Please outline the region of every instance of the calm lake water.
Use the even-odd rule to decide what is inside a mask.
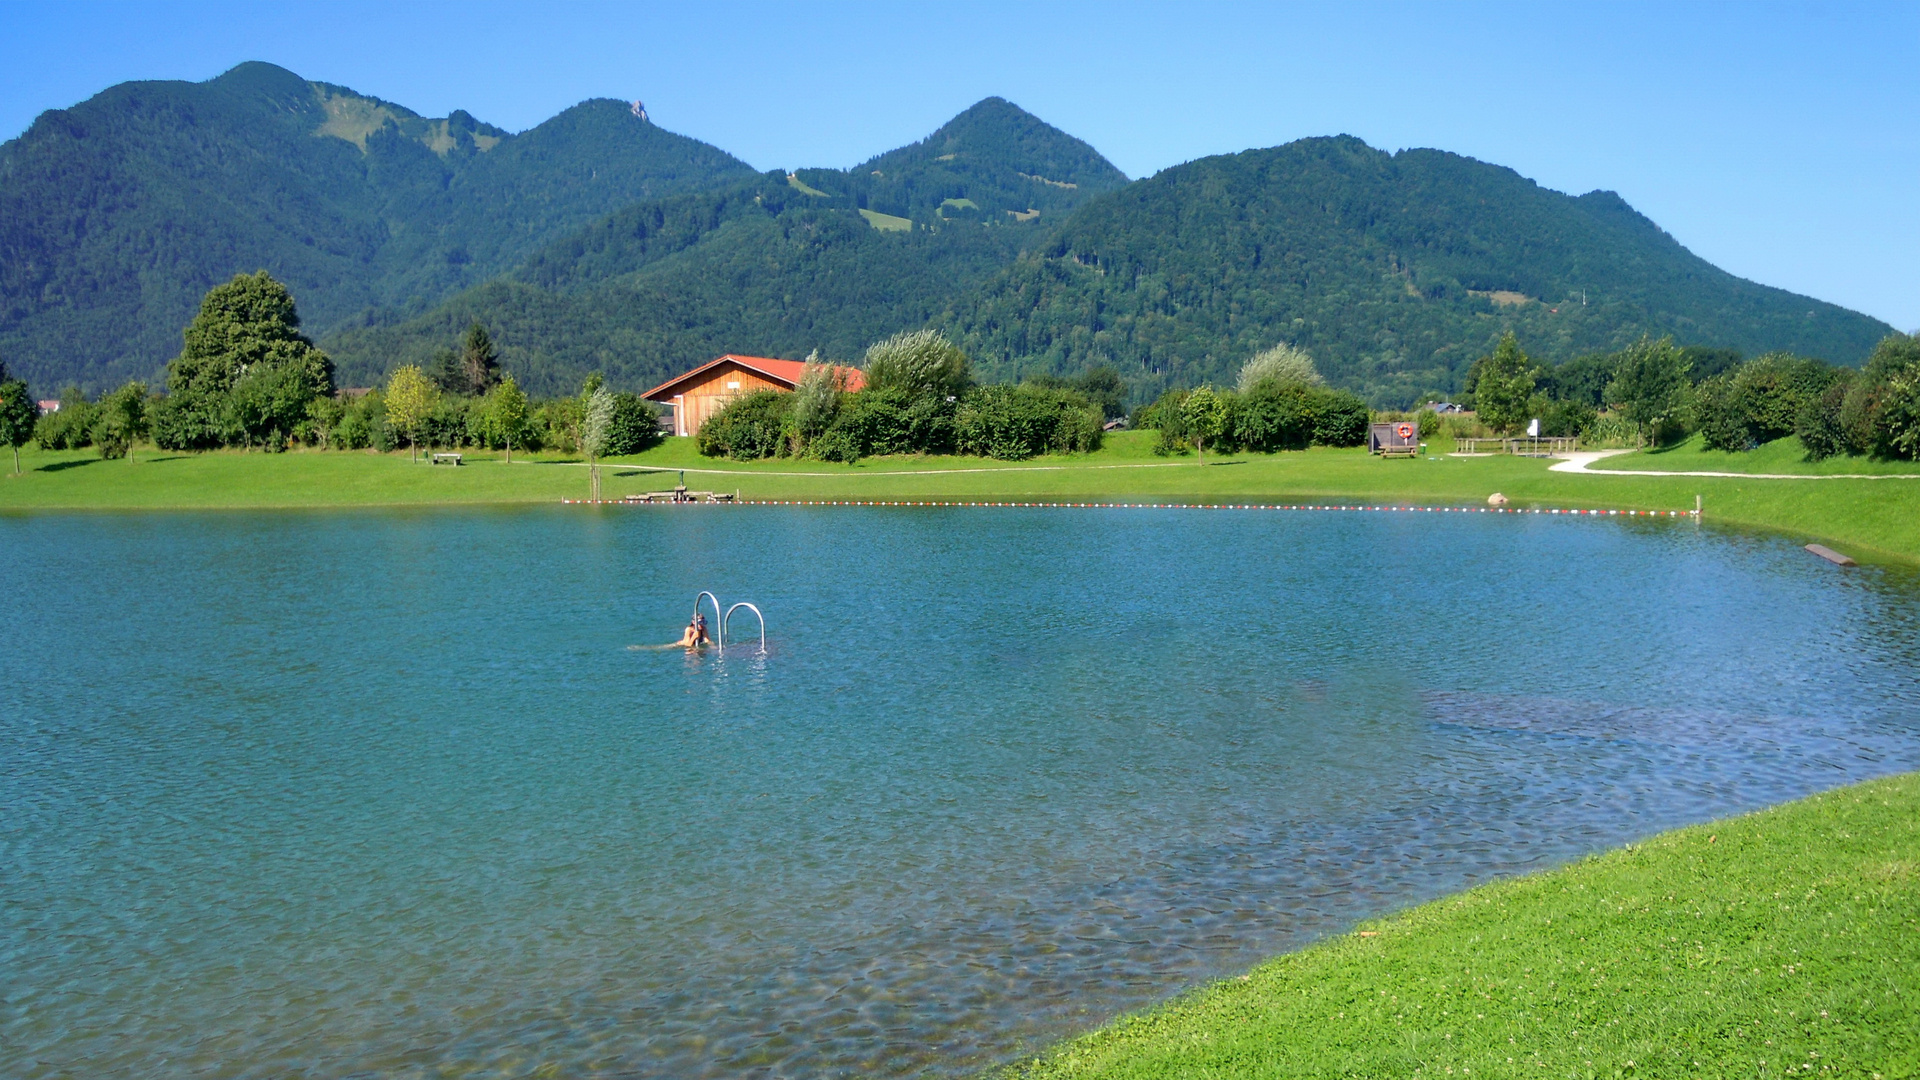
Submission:
[[[969,1073],[1381,913],[1489,879],[1539,869],[1658,830],[1920,765],[1920,583],[1903,571],[1835,569],[1784,541],[1721,534],[1686,524],[1479,516],[1201,511],[567,507],[505,511],[0,516],[0,1074],[12,1077],[832,1076]],[[675,638],[700,588],[766,611],[770,647],[704,655],[627,648]]]

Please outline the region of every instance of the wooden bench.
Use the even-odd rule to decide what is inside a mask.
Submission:
[[[463,455],[459,453],[433,453],[431,457],[431,464],[436,465],[447,464],[455,466],[463,465],[462,459]]]

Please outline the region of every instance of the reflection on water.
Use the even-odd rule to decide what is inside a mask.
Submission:
[[[1788,544],[1669,523],[1114,510],[728,509],[0,518],[0,588],[21,613],[0,687],[0,1069],[8,1076],[558,1075],[681,1076],[966,1073],[1386,910],[1677,825],[1920,764],[1920,590],[1908,574],[1833,570]],[[676,636],[699,588],[768,612],[768,653],[627,649]]]

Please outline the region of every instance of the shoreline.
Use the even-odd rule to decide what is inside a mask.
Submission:
[[[1572,470],[1563,462],[1515,457],[1375,459],[1358,450],[1315,450],[1166,460],[1152,456],[1150,433],[1126,433],[1096,453],[1000,463],[971,458],[871,458],[852,466],[793,469],[788,462],[730,464],[696,456],[688,440],[674,440],[642,455],[600,463],[603,502],[664,487],[681,471],[710,479],[696,486],[735,489],[743,501],[800,503],[905,502],[956,504],[998,502],[1226,505],[1335,503],[1480,508],[1495,491],[1507,496],[1510,510],[1692,511],[1696,495],[1704,502],[1703,521],[1827,544],[1866,562],[1920,565],[1920,485],[1871,483],[1880,476],[1833,476],[1834,484],[1793,484],[1765,475],[1673,475],[1624,469]],[[308,450],[277,454],[229,452],[165,456],[142,450],[136,463],[102,461],[83,452],[26,452],[22,476],[0,476],[0,514],[102,510],[137,511],[355,509],[386,507],[553,505],[584,502],[592,493],[578,459],[516,459],[511,469],[489,454],[470,454],[462,467],[440,467],[410,462],[406,454]]]
[[[1792,1071],[1872,1077],[1909,1074],[1920,1062],[1920,990],[1910,977],[1920,955],[1920,773],[1906,771],[1751,812],[1678,829],[1540,873],[1497,881],[1358,925],[1341,936],[1263,962],[1247,973],[1212,983],[991,1072],[999,1080],[1290,1075],[1776,1075]]]

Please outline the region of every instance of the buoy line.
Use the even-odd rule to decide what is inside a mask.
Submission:
[[[620,499],[583,500],[563,499],[564,504],[670,507],[701,506],[884,507],[965,508],[1058,508],[1211,510],[1318,511],[1480,513],[1535,515],[1657,517],[1696,517],[1698,510],[1632,510],[1530,507],[1421,506],[1417,505],[1172,503],[1014,501],[874,500],[837,500],[747,499],[698,503],[645,502]]]

